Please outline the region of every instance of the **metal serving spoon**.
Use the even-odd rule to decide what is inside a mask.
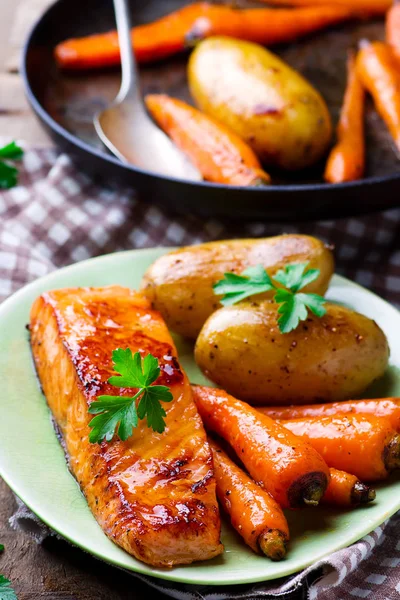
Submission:
[[[110,106],[97,114],[94,118],[94,125],[97,133],[105,145],[122,161],[131,163],[146,170],[182,179],[196,181],[201,180],[201,175],[191,162],[176,147],[164,133],[152,122],[147,113],[140,92],[138,72],[132,46],[131,29],[131,23],[127,0],[114,0],[114,4],[117,26],[121,58],[122,78],[121,86],[117,96]]]

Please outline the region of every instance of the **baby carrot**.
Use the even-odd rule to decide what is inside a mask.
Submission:
[[[373,501],[376,496],[375,490],[360,481],[357,477],[346,472],[331,468],[330,471],[330,481],[327,489],[320,503],[341,507],[348,507],[355,506]]]
[[[265,44],[270,44],[289,41],[349,19],[353,16],[352,11],[340,6],[317,6],[294,9],[273,9],[267,8],[239,9],[226,5],[219,5],[206,2],[197,2],[183,7],[151,23],[135,27],[132,31],[132,42],[138,62],[147,62],[159,60],[183,51],[195,41],[214,35],[224,35]],[[119,64],[120,58],[117,31],[113,31],[79,38],[69,39],[58,44],[55,49],[55,60],[62,69],[81,69],[100,68]]]
[[[386,124],[395,142],[397,148],[400,152],[400,71],[396,57],[391,47],[387,44],[380,42],[373,42],[363,41],[356,60],[357,72],[363,85],[373,98],[376,109]]]
[[[400,433],[400,398],[384,398],[382,399],[350,400],[348,401],[320,404],[267,407],[258,407],[258,410],[274,419],[304,419],[308,418],[346,414],[359,414],[372,415],[378,417],[384,417],[390,422],[393,429]]]
[[[329,469],[321,457],[308,443],[292,434],[268,417],[259,413],[256,409],[218,389],[198,386],[192,386],[193,396],[206,428],[216,433],[231,445],[254,480],[264,487],[283,508],[300,506],[304,504],[316,505],[324,494],[329,480]]]
[[[398,59],[400,60],[400,4],[399,0],[394,0],[393,4],[388,11],[386,15],[386,42],[392,47],[393,51]]]
[[[332,150],[328,158],[324,176],[325,180],[330,183],[340,183],[360,179],[363,175],[365,164],[364,111],[365,93],[357,74],[355,66],[355,56],[350,53],[347,64],[348,78],[343,105],[337,130],[337,143]]]
[[[317,417],[310,419],[298,419],[279,422],[293,433],[307,440],[324,459],[329,466],[353,474],[363,481],[367,482],[385,479],[393,469],[400,468],[400,435],[396,433],[387,419],[380,417],[361,415],[342,415],[338,416]]]
[[[305,6],[318,6],[325,5],[343,7],[350,9],[361,16],[377,16],[384,15],[391,5],[391,0],[260,0],[271,5],[300,7]]]
[[[270,183],[270,178],[262,169],[260,162],[251,148],[240,138],[223,125],[180,100],[160,94],[146,96],[146,105],[154,119],[182,151],[186,153],[206,180],[219,183],[242,186],[254,186]]]
[[[185,49],[185,36],[199,17],[205,16],[208,7],[208,3],[194,3],[166,15],[151,23],[134,27],[132,31],[132,41],[137,61],[143,63],[159,60],[175,54]],[[118,35],[116,31],[109,32],[91,35],[86,37],[69,39],[58,44],[55,49],[55,57],[59,66],[64,69],[82,69],[101,68],[120,64]]]
[[[266,556],[273,560],[280,560],[286,556],[286,548],[289,538],[289,531],[286,519],[278,503],[273,499],[271,495],[254,482],[249,476],[232,461],[214,441],[209,439],[214,461],[214,473],[216,481],[217,496],[221,504],[230,517],[232,525],[247,544],[257,553],[263,552]]]

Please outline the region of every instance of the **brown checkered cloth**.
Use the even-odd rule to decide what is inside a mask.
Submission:
[[[0,194],[0,299],[4,298],[26,283],[59,267],[91,257],[120,250],[166,245],[181,245],[234,237],[269,236],[283,233],[300,232],[314,235],[335,246],[338,272],[373,290],[393,303],[400,305],[400,208],[360,218],[300,224],[239,223],[172,214],[158,207],[140,200],[134,192],[126,189],[114,190],[100,188],[82,173],[78,173],[66,155],[58,156],[52,149],[28,149],[24,156],[19,187]],[[371,598],[383,600],[400,596],[400,518],[399,514],[356,544],[325,559],[297,576],[271,583],[220,589],[168,584],[149,578],[144,578],[149,584],[175,598],[190,599],[223,600],[227,598],[320,598],[324,600],[351,598]],[[15,514],[14,525],[30,523],[25,506]],[[36,531],[38,523],[30,515]]]

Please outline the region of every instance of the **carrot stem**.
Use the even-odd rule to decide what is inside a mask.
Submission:
[[[354,486],[351,496],[351,503],[354,505],[364,504],[375,500],[376,496],[376,491],[372,488],[359,481],[357,481]]]
[[[390,472],[391,471],[400,468],[400,435],[398,434],[392,438],[387,446],[386,446],[384,454],[384,461],[386,469]]]
[[[286,556],[286,550],[287,540],[285,535],[280,531],[275,529],[264,531],[259,537],[258,541],[261,551],[268,557],[272,559],[270,560],[278,561],[282,559]]]

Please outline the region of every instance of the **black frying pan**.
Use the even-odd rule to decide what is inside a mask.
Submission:
[[[368,152],[367,174],[364,180],[348,184],[328,185],[322,182],[323,164],[310,171],[288,176],[275,173],[274,185],[266,188],[242,188],[206,183],[184,182],[150,173],[122,163],[106,151],[97,138],[92,123],[93,114],[113,99],[119,86],[119,70],[70,74],[58,72],[51,52],[56,43],[67,38],[108,30],[115,27],[112,0],[58,0],[36,23],[25,45],[22,69],[28,99],[33,109],[56,143],[69,154],[79,167],[108,183],[118,182],[138,189],[146,200],[159,203],[183,213],[256,220],[298,220],[343,217],[400,206],[400,162],[385,126],[369,103],[366,121]],[[347,48],[356,46],[358,40],[366,37],[372,39],[383,38],[383,20],[370,22],[346,24],[317,34],[293,44],[275,48],[276,52],[314,84],[324,96],[336,121],[339,113],[346,79],[345,66]],[[186,56],[181,56],[141,69],[143,93],[163,91],[190,102],[186,83]],[[182,0],[131,0],[132,14],[135,23],[148,22],[189,2]],[[251,2],[241,2],[248,7]]]

